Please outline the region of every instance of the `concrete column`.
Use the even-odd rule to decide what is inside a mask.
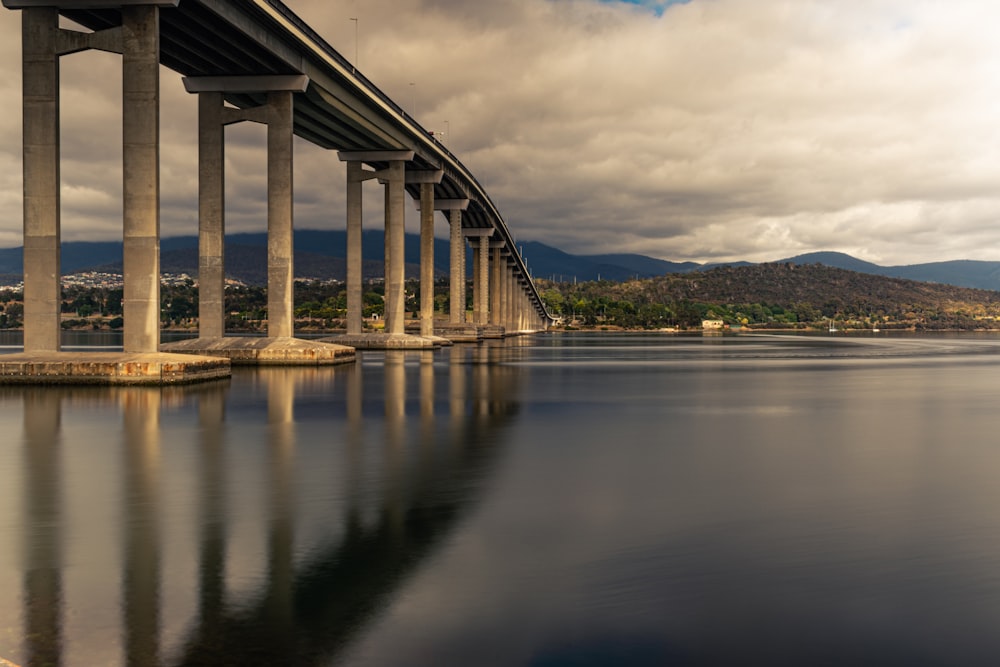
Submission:
[[[491,246],[489,305],[489,323],[495,325],[502,325],[501,306],[502,282],[501,267],[502,269],[502,253],[503,247],[502,243],[493,243]]]
[[[362,330],[362,182],[376,177],[385,187],[385,311],[386,333],[393,333],[391,321],[396,310],[395,298],[398,292],[400,314],[398,318],[399,333],[403,333],[405,303],[403,299],[405,261],[403,244],[405,240],[404,215],[405,191],[405,162],[412,159],[415,154],[411,151],[340,151],[338,155],[340,160],[347,163],[347,262],[348,334],[360,334]],[[363,169],[364,163],[382,163],[389,162],[389,168],[377,172]],[[394,288],[392,275],[397,277],[398,285]],[[394,256],[399,258],[398,268]]]
[[[514,303],[517,297],[516,286],[514,278],[513,268],[509,262],[505,268],[505,273],[506,297],[504,310],[505,326],[508,333],[515,332],[513,313],[514,311]]]
[[[517,276],[512,267],[509,278],[510,282],[510,293],[511,297],[509,306],[508,315],[510,326],[513,331],[518,331],[517,320],[517,304],[520,292],[520,284]]]
[[[420,261],[421,267],[420,290],[420,336],[434,336],[434,330],[434,183],[421,183],[420,205],[421,223],[420,229],[421,253]]]
[[[392,251],[390,229],[390,192],[387,181],[383,181],[383,205],[384,227],[383,242],[384,268],[383,266],[384,283],[383,287],[384,299],[383,315],[384,321],[384,332],[389,334],[389,322],[392,317],[391,313],[395,312],[395,292],[389,289],[392,262],[391,257]]]
[[[524,294],[524,285],[520,283],[519,287],[518,308],[517,326],[518,332],[526,330],[525,319],[525,304],[526,302]]]
[[[462,213],[469,205],[469,199],[436,199],[433,207],[440,211],[448,211],[448,221],[451,233],[450,237],[449,290],[450,294],[449,298],[448,321],[452,324],[465,324],[465,237],[462,231]]]
[[[123,28],[123,186],[124,206],[123,261],[124,283],[123,313],[124,319],[123,347],[126,353],[154,353],[158,351],[160,320],[159,218],[159,8],[154,6],[126,6],[122,8]]]
[[[293,260],[293,96],[291,91],[274,91],[268,93],[268,281],[268,337],[293,337],[293,289],[294,283]]]
[[[480,277],[479,267],[481,263],[480,254],[480,247],[475,239],[469,239],[472,246],[472,275],[473,283],[472,324],[479,324],[479,318],[482,308],[481,304]]]
[[[404,334],[405,300],[404,290],[405,284],[405,238],[404,217],[405,195],[405,162],[401,160],[392,160],[386,172],[386,199],[385,222],[386,250],[386,276],[385,281],[386,303],[386,334]]]
[[[363,217],[362,202],[362,188],[365,177],[362,162],[355,160],[347,161],[347,188],[346,255],[347,271],[346,275],[347,307],[347,335],[360,335],[363,328],[363,312],[362,289],[363,276],[362,267],[362,221]]]
[[[55,8],[40,7],[26,9],[22,11],[23,127],[23,249],[24,299],[24,352],[54,352],[60,349],[61,272],[60,267],[60,176],[59,113],[59,57],[57,51],[59,13]]]
[[[199,338],[217,338],[225,336],[224,240],[225,236],[224,215],[224,168],[225,160],[224,153],[223,96],[221,92],[203,92],[198,95],[199,114]]]
[[[465,242],[462,233],[462,209],[452,209],[450,215],[450,324],[465,324],[465,285],[466,279]]]
[[[476,314],[476,323],[480,325],[488,324],[489,320],[489,280],[490,276],[489,257],[489,250],[490,244],[488,235],[479,237],[478,258],[478,264],[476,268],[477,278],[475,287],[478,297],[479,309]]]
[[[481,326],[489,323],[489,308],[490,238],[494,232],[493,228],[470,228],[463,231],[473,245],[473,323]]]

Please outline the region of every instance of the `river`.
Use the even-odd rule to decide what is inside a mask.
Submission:
[[[340,367],[235,369],[232,380],[169,389],[0,387],[0,665],[273,665],[555,667],[586,665],[993,665],[1000,650],[1000,335],[855,336],[596,334],[542,334],[430,352],[363,354],[358,365]]]

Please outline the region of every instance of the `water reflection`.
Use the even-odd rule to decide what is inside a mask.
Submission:
[[[83,664],[326,664],[363,632],[472,506],[503,449],[501,434],[516,410],[521,372],[492,373],[488,353],[468,349],[372,355],[359,367],[311,369],[260,369],[236,373],[231,381],[188,388],[5,388],[0,391],[0,406],[22,405],[22,541],[21,647],[0,644],[0,657],[26,665]],[[65,514],[93,474],[118,478],[108,497],[90,498],[71,510],[78,523],[70,530]],[[112,608],[119,601],[116,631],[80,616],[84,610]],[[108,531],[105,522],[117,523],[118,552],[92,541]],[[68,447],[88,454],[68,460],[60,451]],[[118,568],[118,580],[102,576],[88,578]],[[0,570],[11,560],[0,555]]]
[[[121,398],[124,427],[123,458],[123,500],[126,512],[123,528],[124,544],[122,595],[125,662],[130,665],[157,665],[160,661],[159,634],[160,618],[160,508],[161,504],[160,481],[161,476],[159,419],[161,395],[159,391],[137,391],[123,394]]]
[[[36,389],[24,393],[24,422],[25,536],[23,590],[26,649],[29,665],[58,664],[61,643],[62,591],[61,572],[62,564],[61,525],[62,519],[60,452],[60,402],[57,396]]]

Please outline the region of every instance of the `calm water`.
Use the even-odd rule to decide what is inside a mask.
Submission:
[[[1000,651],[1000,336],[835,338],[775,336],[691,337],[568,334],[540,336],[428,353],[366,354],[356,367],[238,370],[230,381],[184,388],[0,389],[0,664],[121,665],[569,666],[588,665],[995,665]]]

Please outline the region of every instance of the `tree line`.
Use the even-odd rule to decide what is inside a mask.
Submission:
[[[967,330],[1000,328],[1000,292],[966,288],[858,273],[824,266],[783,263],[732,267],[619,282],[605,280],[574,283],[536,279],[536,285],[548,311],[565,327],[611,327],[629,329],[701,329],[703,320],[719,320],[730,327],[785,328],[824,327],[832,321],[840,327]],[[63,327],[70,328],[119,329],[122,325],[122,288],[73,285],[63,289]],[[333,330],[343,327],[346,314],[346,289],[339,281],[297,280],[294,289],[294,313],[298,329]],[[227,286],[225,294],[226,330],[258,332],[267,328],[267,288],[235,283]],[[198,290],[193,280],[161,286],[161,323],[164,328],[197,328]],[[0,294],[0,329],[23,327],[22,293],[3,290]],[[371,279],[363,288],[363,317],[376,321],[384,315],[384,282]],[[451,308],[447,278],[436,281],[434,310],[438,317],[445,317]],[[407,280],[405,290],[407,317],[416,317],[420,307],[419,280]],[[466,291],[466,312],[472,308],[472,283]]]
[[[704,320],[721,320],[725,325],[755,328],[791,328],[826,327],[831,321],[845,328],[955,329],[966,330],[998,328],[997,320],[1000,316],[1000,292],[966,288],[858,273],[817,264],[772,263],[747,266],[721,267],[710,270],[620,282],[600,281],[573,283],[536,280],[540,293],[550,312],[570,327],[619,327],[628,329],[701,328]]]

